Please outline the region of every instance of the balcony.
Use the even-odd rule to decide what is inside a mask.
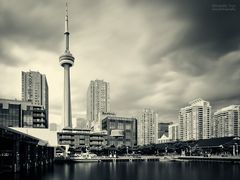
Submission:
[[[124,131],[123,130],[119,130],[115,129],[116,130],[111,130],[111,136],[114,137],[123,137],[124,135]]]
[[[101,137],[90,137],[90,140],[103,140],[103,138]]]
[[[44,118],[45,116],[45,114],[39,114],[41,113],[37,114],[35,113],[34,112],[33,117]]]

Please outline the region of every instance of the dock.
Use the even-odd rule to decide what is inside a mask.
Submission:
[[[154,161],[170,161],[174,159],[172,157],[164,156],[138,156],[140,157],[128,156],[112,157],[102,156],[98,156],[100,157],[93,158],[93,160],[97,160],[99,162],[132,162],[141,161],[145,162]],[[71,162],[71,160],[67,158],[57,158],[56,157],[55,162]]]

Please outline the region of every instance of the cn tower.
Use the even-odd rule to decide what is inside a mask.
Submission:
[[[65,30],[64,34],[65,38],[65,50],[63,54],[59,58],[60,65],[64,68],[64,128],[72,128],[72,119],[71,104],[71,100],[70,81],[70,67],[73,66],[74,62],[74,58],[75,59],[70,52],[69,47],[69,35],[70,35],[68,27],[68,1],[66,1],[66,6],[65,25]]]

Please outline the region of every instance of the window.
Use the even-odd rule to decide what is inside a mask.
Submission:
[[[9,104],[7,109],[3,107],[5,105],[1,104],[0,105],[0,124],[5,126],[18,127],[19,127],[20,123],[20,107],[19,105]]]
[[[110,129],[115,129],[115,122],[110,121]]]
[[[123,130],[124,128],[124,127],[123,124],[124,126],[123,122],[118,122],[118,129]]]
[[[131,139],[131,133],[130,132],[126,132],[125,137],[127,139]]]
[[[126,130],[131,130],[131,125],[132,124],[128,123],[126,125]]]

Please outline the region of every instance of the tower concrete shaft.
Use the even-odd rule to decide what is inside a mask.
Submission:
[[[65,33],[64,31],[65,39],[65,45],[66,45],[64,54],[60,56],[59,60],[60,64],[64,69],[64,127],[71,128],[72,128],[72,119],[71,104],[71,100],[70,81],[70,67],[73,66],[74,62],[74,58],[70,52],[69,47],[69,36],[70,34],[68,30],[68,4],[66,1],[66,7],[65,26]]]
[[[70,127],[71,129],[72,125],[72,120],[71,103],[71,98],[70,81],[70,66],[67,64],[65,64],[64,67],[64,123],[65,127]]]

